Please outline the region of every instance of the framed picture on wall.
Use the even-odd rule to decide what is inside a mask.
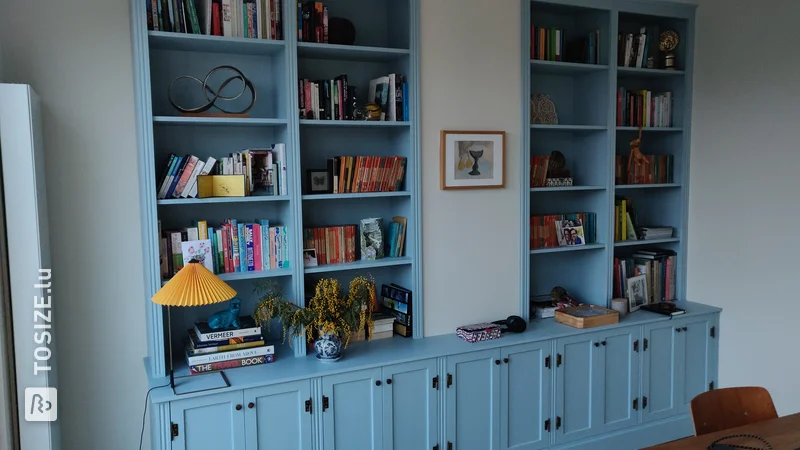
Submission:
[[[505,131],[460,131],[442,130],[440,137],[440,186],[442,190],[461,189],[499,188],[504,187],[505,179],[504,165],[505,161]]]

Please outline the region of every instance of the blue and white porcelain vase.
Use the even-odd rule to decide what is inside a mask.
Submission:
[[[333,333],[327,332],[321,334],[316,340],[314,344],[317,359],[322,362],[333,362],[341,359],[342,341]]]

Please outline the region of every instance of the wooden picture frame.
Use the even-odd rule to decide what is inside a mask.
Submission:
[[[502,131],[464,131],[442,130],[440,134],[440,189],[447,190],[497,188],[505,188],[505,141],[506,133]]]

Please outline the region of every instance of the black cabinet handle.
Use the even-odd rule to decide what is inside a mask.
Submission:
[[[681,328],[680,327],[676,327],[676,332],[681,332]]]
[[[682,331],[686,332],[687,331],[687,327],[683,326],[685,327],[682,327]]]
[[[499,360],[495,360],[495,364],[497,365],[501,364],[501,361]]]
[[[391,385],[392,383],[392,379],[387,379],[386,382],[386,384]]]
[[[249,409],[253,409],[255,406],[256,405],[252,402],[250,402],[249,404],[248,402],[248,407]]]
[[[596,347],[599,347],[600,343],[599,345],[599,342],[594,342],[594,346]]]
[[[503,361],[504,363],[508,363],[509,361],[509,359],[508,358],[504,358]]]
[[[381,384],[382,384],[380,380],[376,380],[375,383],[376,386],[381,386]]]
[[[606,341],[605,340],[600,343],[604,346],[606,346]]]

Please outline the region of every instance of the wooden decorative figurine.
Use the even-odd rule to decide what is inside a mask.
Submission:
[[[638,137],[630,141],[631,150],[630,151],[627,169],[627,184],[634,184],[635,167],[647,164],[647,160],[640,149],[642,134],[642,129],[640,126]]]

